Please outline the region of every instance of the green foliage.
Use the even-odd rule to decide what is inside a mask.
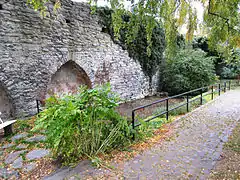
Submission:
[[[215,56],[220,58],[223,59],[223,58],[220,53],[221,52],[219,52],[216,50],[214,50],[210,49],[209,45],[209,41],[207,37],[195,37],[192,42],[192,45],[193,49],[200,49],[208,54],[206,55],[209,56]],[[223,60],[222,61],[223,63]]]
[[[231,56],[230,56],[228,64],[224,67],[222,73],[221,72],[221,77],[225,79],[233,79],[240,75],[240,49],[236,49],[234,52],[234,49],[231,53]]]
[[[236,152],[240,153],[240,135],[239,137],[240,129],[240,124],[238,124],[234,130],[231,136],[229,141],[225,144],[225,148],[228,149],[232,150]]]
[[[207,37],[195,37],[192,42],[192,45],[193,49],[200,49],[207,53],[207,56],[211,57],[211,56],[215,58],[214,62],[216,74],[219,75],[221,75],[223,65],[224,66],[226,62],[225,58],[226,59],[223,54],[215,49],[211,49],[209,46],[209,41]]]
[[[165,72],[165,90],[170,94],[179,94],[185,92],[211,84],[214,80],[215,76],[214,71],[213,58],[211,57],[206,57],[206,53],[200,50],[184,49],[186,50],[180,50],[172,61],[171,62],[173,63],[168,63]]]
[[[228,0],[224,1],[218,0],[210,0],[205,7],[204,21],[206,28],[207,26],[209,37],[209,42],[210,48],[218,49],[218,51],[222,52],[224,55],[229,57],[232,48],[235,47],[239,47],[240,45],[240,27],[239,8],[240,0]]]
[[[31,128],[31,126],[28,121],[24,120],[21,120],[17,121],[15,125],[15,130],[17,131],[21,131],[19,132],[25,131]]]
[[[130,56],[134,59],[140,62],[140,64],[145,74],[150,77],[150,83],[152,77],[157,71],[159,66],[163,61],[163,53],[165,49],[165,42],[163,28],[158,24],[152,31],[152,45],[150,55],[149,57],[148,53],[148,46],[147,31],[142,24],[137,30],[135,39],[131,42],[128,42],[129,35],[128,32],[131,27],[133,22],[130,21],[130,17],[134,15],[130,13],[125,14],[121,17],[125,25],[119,29],[120,33],[118,38],[118,42],[115,38],[116,34],[113,28],[112,17],[113,19],[113,11],[108,8],[98,8],[97,11],[100,16],[100,22],[103,26],[103,31],[111,35],[112,39],[117,43],[123,47],[123,48],[128,50]]]
[[[148,46],[146,36],[146,32],[142,26],[141,26],[139,30],[138,35],[135,39],[131,44],[127,46],[130,56],[139,61],[142,68],[146,75],[150,77],[150,83],[152,77],[156,72],[163,62],[164,60],[163,53],[165,49],[165,45],[164,34],[162,28],[159,26],[153,29],[152,36],[152,41],[153,39],[152,46],[150,56],[148,56],[147,48]]]
[[[115,110],[119,98],[112,92],[109,84],[99,87],[92,89],[87,89],[87,87],[81,87],[77,95],[66,95],[62,98],[60,98],[53,96],[48,99],[46,103],[46,109],[40,113],[36,121],[36,125],[34,129],[45,129],[47,138],[47,146],[52,149],[53,157],[60,157],[64,164],[70,164],[76,162],[80,157],[85,155],[91,157],[101,152],[105,152],[113,148],[121,146],[125,143],[128,142],[131,137],[130,127],[126,119],[122,118]]]
[[[236,78],[238,74],[237,72],[238,71],[234,69],[236,68],[230,67],[223,67],[223,72],[222,70],[221,77],[223,77],[225,79],[232,79]]]
[[[147,53],[150,57],[153,44],[153,31],[159,24],[163,25],[165,31],[166,51],[166,56],[168,60],[172,60],[176,53],[177,49],[177,34],[182,25],[187,25],[187,30],[186,37],[187,41],[191,41],[196,30],[202,27],[202,31],[209,37],[209,42],[211,49],[217,49],[230,57],[229,54],[231,49],[240,46],[240,25],[239,10],[240,0],[228,0],[224,1],[220,0],[199,0],[204,10],[204,22],[198,21],[196,10],[193,7],[194,0],[149,0],[131,1],[131,12],[125,8],[124,4],[127,0],[105,0],[108,1],[113,11],[112,18],[112,26],[116,39],[120,38],[121,29],[127,28],[126,34],[127,38],[127,43],[130,44],[135,41],[140,28],[143,27],[146,33],[147,47]],[[35,10],[39,10],[43,15],[46,10],[47,2],[52,2],[49,0],[28,0],[28,2]],[[92,7],[91,10],[95,11],[98,0],[87,0]],[[126,23],[123,21],[122,16],[128,14],[130,23],[126,27]],[[60,0],[55,3],[56,8],[60,6]]]
[[[33,8],[34,10],[38,10],[43,17],[45,16],[48,8],[47,9],[47,4],[48,4],[50,0],[27,0],[27,4]],[[55,2],[54,0],[54,4],[53,9],[55,13],[57,9],[60,8],[61,4],[60,0],[56,0]]]
[[[149,122],[145,122],[144,120],[140,119],[139,118],[139,122],[141,125],[136,128],[138,133],[136,133],[135,139],[136,141],[140,141],[152,136],[153,134],[153,129],[150,124]]]

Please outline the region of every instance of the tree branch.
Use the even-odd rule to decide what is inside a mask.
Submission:
[[[216,16],[223,19],[224,20],[225,20],[226,25],[227,23],[228,29],[228,33],[230,29],[236,31],[238,33],[240,33],[240,31],[237,30],[232,27],[231,28],[229,23],[230,19],[222,16],[221,15],[214,12],[211,12],[211,0],[209,0],[208,10],[208,14],[211,15]]]

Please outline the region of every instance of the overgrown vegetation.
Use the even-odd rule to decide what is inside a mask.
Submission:
[[[42,129],[46,130],[47,141],[47,145],[52,151],[54,157],[60,157],[64,164],[70,164],[79,160],[79,157],[86,156],[91,157],[99,153],[102,153],[123,145],[131,140],[131,130],[127,120],[120,116],[115,110],[119,99],[115,94],[111,92],[110,84],[92,89],[88,89],[85,87],[81,87],[78,94],[74,95],[65,95],[62,99],[55,96],[49,98],[46,102],[46,109],[39,114],[36,123],[35,129]]]
[[[171,120],[175,117],[186,113],[186,107],[183,107],[171,112],[169,120],[168,120],[163,116],[146,123],[144,119],[139,119],[140,126],[134,130],[131,128],[131,123],[117,113],[114,109],[118,106],[119,98],[112,92],[109,84],[101,86],[92,89],[87,89],[87,87],[81,87],[77,95],[65,95],[60,97],[54,96],[47,99],[45,108],[37,117],[33,131],[43,131],[47,138],[46,144],[47,148],[51,149],[54,158],[58,158],[62,161],[63,165],[72,165],[79,161],[83,156],[92,159],[95,163],[96,157],[99,153],[105,153],[117,148],[129,146],[132,142],[133,133],[135,136],[135,141],[140,141],[153,135],[155,130],[160,128],[165,124],[172,121]],[[200,103],[195,101],[191,104],[190,108],[195,108]],[[204,97],[203,102],[208,101],[208,96]]]
[[[147,49],[148,55],[150,55],[153,41],[152,36],[153,29],[157,27],[157,24],[162,24],[165,30],[166,50],[166,55],[167,59],[174,57],[177,49],[177,35],[178,31],[183,25],[187,25],[186,40],[191,41],[196,30],[200,31],[208,36],[211,49],[221,49],[229,58],[230,50],[233,48],[240,46],[239,8],[240,0],[231,0],[226,1],[218,0],[198,0],[198,7],[202,7],[204,11],[203,17],[198,17],[196,8],[193,4],[197,1],[189,0],[191,1],[177,0],[152,0],[130,1],[131,8],[130,10],[125,8],[125,4],[129,0],[105,0],[108,1],[110,6],[113,11],[112,22],[116,38],[120,38],[120,30],[127,27],[127,43],[134,42],[135,39],[141,26],[143,26],[146,32],[146,37],[148,46]],[[47,11],[50,0],[27,0],[28,4],[33,8],[40,11],[43,15]],[[89,3],[94,11],[97,5],[98,0],[88,0]],[[129,14],[129,19],[131,23],[127,24],[123,21],[122,16],[126,14]],[[54,9],[60,7],[61,0],[56,0],[55,3]],[[202,18],[203,22],[198,20],[198,18]]]
[[[114,32],[112,21],[113,11],[106,7],[100,7],[102,8],[97,8],[97,12],[101,18],[99,23],[103,26],[103,31],[109,34],[114,42],[119,44],[122,48],[128,50],[130,57],[131,57],[139,62],[142,68],[144,73],[149,77],[149,83],[151,86],[152,77],[163,64],[164,60],[163,53],[165,49],[165,36],[163,28],[159,23],[152,31],[152,46],[150,56],[148,54],[148,44],[146,36],[146,30],[143,23],[137,30],[136,29],[137,33],[134,40],[129,43],[127,42],[129,37],[128,36],[129,28],[133,22],[130,21],[130,16],[134,15],[127,13],[121,16],[126,26],[120,29],[119,39],[115,39],[116,34]]]
[[[211,57],[207,57],[205,53],[202,51],[198,49],[199,50],[188,49],[184,49],[179,51],[179,52],[171,62],[167,64],[167,67],[164,74],[165,76],[165,88],[167,92],[173,95],[174,94],[178,94],[209,85],[214,82],[215,76],[213,61],[214,59]]]
[[[221,76],[226,79],[236,79],[240,74],[240,49],[238,49],[234,51],[233,50],[230,58],[230,63],[227,64],[223,69]]]

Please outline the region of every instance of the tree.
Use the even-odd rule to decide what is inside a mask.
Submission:
[[[172,63],[167,64],[167,66],[164,73],[165,77],[164,79],[165,81],[165,85],[164,90],[166,90],[170,95],[174,95],[183,93],[201,87],[210,85],[214,81],[215,77],[214,66],[213,60],[214,62],[214,57],[210,57],[203,51],[199,49],[182,49],[177,53],[172,62]]]
[[[121,46],[129,52],[130,57],[131,57],[139,62],[145,75],[149,77],[149,85],[151,88],[152,82],[152,78],[160,68],[164,61],[163,53],[165,49],[165,37],[163,29],[159,24],[153,29],[152,36],[152,45],[150,56],[148,56],[147,49],[148,45],[146,37],[146,32],[144,27],[142,24],[139,28],[135,40],[129,43],[126,43],[126,41],[128,33],[128,28],[122,28],[118,40],[114,39],[115,34],[113,30],[112,17],[113,11],[110,9],[105,7],[103,8],[97,8],[96,11],[100,18],[99,19],[101,25],[103,26],[104,32],[110,34],[113,41]],[[122,18],[124,23],[129,23],[130,19],[130,15],[126,14],[122,16]]]
[[[124,2],[130,0],[105,0],[109,2],[113,11],[112,19],[113,27],[116,39],[120,38],[120,32],[123,27],[128,29],[126,42],[129,43],[133,42],[136,37],[141,26],[145,28],[148,47],[148,54],[150,57],[152,44],[152,33],[154,28],[159,24],[163,26],[165,31],[166,51],[167,59],[171,60],[175,55],[177,48],[177,36],[178,30],[182,25],[187,24],[187,29],[186,37],[187,41],[192,41],[194,33],[200,25],[198,23],[196,9],[193,9],[192,2],[195,0],[139,0],[137,1],[131,0],[132,7],[131,11],[124,9]],[[239,15],[240,0],[197,0],[201,2],[205,12],[204,15],[204,21],[202,26],[205,30],[209,39],[209,44],[212,49],[220,49],[226,54],[230,55],[230,49],[240,46],[240,13]],[[39,10],[43,15],[46,10],[45,4],[52,0],[28,0],[28,2],[35,10]],[[131,20],[127,23],[122,20],[122,15],[128,14]],[[94,9],[98,0],[89,0],[93,10]],[[60,6],[61,0],[55,0],[55,6],[56,8]]]

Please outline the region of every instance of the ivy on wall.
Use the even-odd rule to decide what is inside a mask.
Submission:
[[[149,57],[148,50],[148,45],[146,33],[146,30],[144,26],[140,26],[134,40],[129,44],[127,41],[127,32],[129,27],[132,22],[130,20],[129,15],[122,16],[124,24],[124,28],[121,28],[120,33],[120,37],[116,38],[113,30],[112,19],[112,15],[113,11],[106,7],[101,7],[96,10],[99,16],[99,23],[103,26],[102,31],[109,34],[114,42],[120,45],[123,49],[127,50],[130,56],[131,57],[139,62],[142,68],[145,75],[149,77],[149,84],[151,85],[153,74],[154,76],[164,61],[164,52],[166,47],[164,31],[160,24],[155,28],[153,29],[152,36],[152,46],[150,55]]]

